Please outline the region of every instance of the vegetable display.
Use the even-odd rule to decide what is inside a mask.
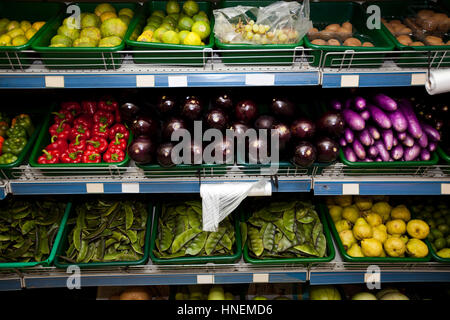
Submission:
[[[0,160],[0,164],[7,164],[15,162],[27,144],[27,143],[34,131],[34,127],[31,119],[28,114],[21,114],[15,117],[11,120],[3,114],[0,114],[0,149],[1,153]]]
[[[251,256],[259,259],[278,258],[319,257],[324,257],[326,253],[326,240],[323,230],[323,225],[314,207],[310,202],[296,201],[290,202],[272,202],[253,212],[246,222],[247,237],[246,235],[249,252]]]
[[[0,230],[0,263],[19,262],[29,262],[33,261],[40,262],[48,258],[60,226],[60,223],[65,211],[66,203],[51,201],[41,201],[37,202],[27,201],[20,201],[18,198],[13,200],[3,200],[0,209],[0,219],[1,223]]]
[[[74,206],[76,217],[69,220],[68,227],[74,225],[68,236],[68,245],[64,256],[58,256],[63,260],[70,263],[108,262],[115,261],[133,261],[140,260],[144,255],[144,249],[146,234],[148,212],[145,204],[138,201],[124,201],[94,200],[78,204]]]
[[[235,250],[235,228],[231,217],[227,216],[219,225],[219,230],[216,232],[208,232],[202,231],[202,210],[200,201],[187,201],[184,203],[171,203],[162,205],[162,213],[159,217],[158,226],[158,231],[156,239],[156,248],[153,252],[157,258],[166,259],[189,256],[217,256],[232,255]]]
[[[48,129],[50,136],[50,143],[42,150],[42,154],[37,161],[40,164],[56,164],[61,163],[68,164],[91,163],[115,163],[124,162],[126,155],[126,148],[128,141],[129,131],[125,125],[121,123],[121,120],[117,102],[113,98],[106,97],[99,101],[83,101],[81,104],[75,101],[63,102],[58,112],[53,112],[54,116],[54,122]]]
[[[0,46],[20,46],[24,45],[45,25],[46,21],[37,21],[33,23],[29,21],[25,20],[21,21],[11,20],[3,16],[0,20]]]

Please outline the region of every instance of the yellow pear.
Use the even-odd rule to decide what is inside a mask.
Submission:
[[[356,244],[356,240],[351,230],[344,230],[339,233],[339,236],[342,242],[343,246],[347,249],[351,247],[355,242]]]
[[[391,214],[391,218],[394,219],[400,219],[406,222],[408,222],[411,218],[411,214],[409,210],[406,206],[402,205],[399,205],[392,209]]]
[[[352,195],[344,195],[340,196],[336,196],[334,199],[334,200],[336,204],[341,206],[342,207],[350,206],[352,203]]]
[[[342,211],[343,211],[342,207],[334,205],[331,205],[329,208],[329,213],[333,221],[336,222],[340,220],[341,220],[342,215]]]
[[[382,217],[379,215],[375,213],[369,212],[371,213],[369,213],[365,215],[365,219],[372,227],[376,227],[382,224]]]
[[[384,223],[389,219],[391,211],[391,207],[388,202],[383,201],[379,201],[381,202],[377,202],[372,206],[371,211],[376,213],[380,215],[381,216]]]
[[[406,249],[405,243],[398,237],[390,237],[390,238],[386,240],[384,244],[384,248],[387,254],[392,257],[399,257],[405,253]]]
[[[381,224],[382,225],[377,226],[373,228],[373,237],[383,243],[387,240],[388,236],[386,226]]]
[[[414,239],[410,239],[406,245],[406,251],[408,255],[416,258],[422,258],[427,256],[428,254],[428,246],[421,240],[413,238]]]
[[[350,222],[347,220],[341,219],[343,220],[340,220],[335,223],[335,227],[338,233],[339,233],[344,230],[350,230],[352,226]]]
[[[385,250],[382,250],[382,251],[379,257],[386,257],[387,256]]]
[[[394,235],[401,235],[405,233],[406,231],[406,225],[404,221],[400,219],[394,219],[396,220],[391,220],[386,223],[387,231],[389,234]]]
[[[354,199],[356,206],[362,211],[370,210],[373,204],[372,199],[370,196],[355,196]]]
[[[360,219],[360,216],[358,208],[354,206],[346,206],[343,210],[342,214],[342,218],[343,218],[353,223],[354,224],[359,217]]]
[[[444,248],[437,252],[437,255],[442,258],[450,258],[450,248]]]
[[[371,226],[362,218],[358,218],[353,228],[353,232],[354,236],[357,240],[360,240],[368,238],[372,238],[373,234],[373,231]]]
[[[421,220],[417,219],[414,219],[409,221],[406,227],[407,233],[412,237],[418,239],[425,239],[428,235],[430,231],[430,229],[427,223]]]
[[[350,247],[351,248],[347,250],[347,254],[353,257],[364,257],[364,255],[360,246],[356,243],[355,243]]]
[[[370,239],[365,239],[361,241],[361,245],[362,253],[367,257],[378,257],[382,254],[383,250],[383,246],[381,242],[379,240],[372,238],[368,238]]]

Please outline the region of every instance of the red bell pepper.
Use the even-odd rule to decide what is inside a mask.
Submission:
[[[88,115],[93,116],[97,110],[97,103],[94,101],[82,101],[81,105],[82,109],[82,113]]]
[[[120,123],[122,122],[121,119],[121,115],[119,109],[116,109],[115,114],[115,121],[116,123]]]
[[[106,151],[108,147],[108,143],[106,139],[99,137],[94,137],[90,140],[88,140],[86,141],[87,145],[87,150],[90,151],[94,151],[98,153],[102,153]]]
[[[61,154],[60,159],[62,163],[82,163],[83,151],[80,150],[72,152],[66,151],[65,152]]]
[[[100,110],[112,113],[118,110],[118,103],[114,100],[110,98],[105,98],[105,99],[98,102],[98,110]]]
[[[112,113],[99,110],[101,111],[98,111],[94,114],[93,119],[94,124],[98,123],[103,124],[107,124],[108,127],[114,123],[114,116]]]
[[[108,147],[109,149],[113,148],[117,149],[124,150],[127,148],[127,139],[126,141],[123,137],[123,134],[119,133],[118,132],[115,136],[115,139],[111,141]]]
[[[72,124],[74,120],[74,116],[70,111],[66,110],[61,110],[58,112],[53,112],[51,113],[55,115],[54,118],[54,123],[58,124],[64,120],[65,120],[65,123],[70,124]]]
[[[110,130],[106,127],[108,126],[107,124],[103,124],[97,123],[98,124],[94,124],[92,131],[92,137],[100,137],[105,139],[109,139],[109,134]]]
[[[81,125],[88,129],[91,129],[93,124],[92,121],[92,116],[86,115],[82,115],[78,117],[73,121],[74,128],[75,127]]]
[[[45,150],[49,151],[56,150],[60,152],[60,153],[64,152],[68,149],[68,145],[66,140],[64,139],[58,139],[57,136],[52,136],[51,140],[51,144],[49,144],[46,148],[45,146]]]
[[[90,139],[91,135],[91,133],[89,129],[83,125],[81,124],[77,125],[79,126],[74,126],[71,130],[69,137],[70,140],[72,141],[77,137],[80,135],[79,139],[87,140]]]
[[[54,124],[49,128],[49,132],[51,136],[57,136],[57,139],[64,139],[68,140],[71,131],[71,127],[69,124],[65,123],[65,119],[58,124]]]
[[[85,152],[82,157],[82,162],[85,163],[100,163],[102,158],[100,154],[93,150],[89,150]]]
[[[129,132],[125,126],[125,125],[118,123],[117,123],[111,127],[109,132],[109,136],[110,140],[114,140],[117,133],[121,133],[122,134],[124,139],[127,140],[128,140],[129,136]]]
[[[69,153],[71,153],[79,151],[84,151],[86,148],[86,140],[82,139],[81,141],[80,139],[81,135],[77,135],[74,141],[70,143],[67,149]]]
[[[43,150],[43,155],[38,158],[38,163],[41,164],[52,164],[59,163],[60,157],[60,152],[57,150],[52,150],[48,151],[44,149]]]
[[[106,162],[110,163],[113,162],[120,162],[124,161],[125,157],[125,152],[122,150],[113,148],[109,148],[103,155],[103,161]]]
[[[61,110],[65,110],[68,111],[75,117],[79,114],[81,113],[81,107],[79,103],[77,102],[72,101],[70,102],[63,102],[61,105]]]

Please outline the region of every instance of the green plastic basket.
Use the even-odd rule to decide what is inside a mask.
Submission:
[[[90,163],[68,164],[63,163],[53,164],[39,164],[37,161],[39,157],[42,153],[42,149],[44,149],[50,142],[50,136],[49,132],[50,122],[53,114],[49,113],[46,118],[33,149],[30,158],[29,162],[31,166],[44,169],[43,172],[44,175],[81,175],[86,175],[90,173],[85,171],[77,173],[77,171],[73,170],[69,173],[65,169],[57,170],[59,169],[51,170],[45,170],[45,168],[49,169],[54,168],[93,168],[118,167],[126,167],[130,160],[128,153],[126,153],[125,158],[122,162],[112,163],[101,162],[99,163]],[[130,144],[133,138],[131,133],[128,140],[128,145]],[[108,172],[102,173],[109,175],[114,171]],[[92,172],[92,174],[99,175],[99,172]]]
[[[65,48],[49,47],[51,38],[56,34],[59,27],[64,19],[69,15],[65,13],[61,14],[49,24],[48,29],[37,38],[32,44],[32,48],[39,53],[43,62],[47,68],[54,69],[116,69],[120,67],[123,59],[123,55],[117,52],[125,49],[125,39],[131,34],[132,30],[131,25],[133,25],[140,15],[141,6],[137,3],[126,3],[114,2],[112,4],[118,11],[123,8],[131,8],[134,12],[134,16],[129,25],[126,33],[120,45],[113,47],[75,47]],[[82,12],[94,12],[95,7],[101,3],[78,3]]]
[[[56,258],[53,264],[58,268],[64,269],[71,265],[75,265],[81,268],[87,268],[110,267],[122,266],[141,265],[146,264],[148,260],[151,226],[151,221],[153,209],[153,205],[149,203],[148,208],[148,213],[146,229],[144,251],[144,256],[140,260],[132,261],[118,261],[102,262],[80,263],[73,264],[59,258],[59,256],[64,255],[68,247],[68,236],[74,227],[66,227],[62,236],[62,240],[59,244],[58,248],[56,252]],[[73,210],[73,214],[75,214],[75,210]]]
[[[429,246],[429,250],[430,248],[431,255],[433,259],[434,260],[438,262],[445,263],[450,263],[450,258],[443,258],[437,255],[437,253],[430,244]]]
[[[32,44],[41,34],[45,33],[48,27],[65,6],[61,3],[47,3],[11,1],[1,1],[0,6],[1,18],[6,18],[18,21],[27,20],[31,23],[38,21],[46,21],[45,25],[40,28],[36,33],[26,44],[19,46],[0,46],[0,69],[24,69],[29,67],[34,61],[33,56],[27,53],[20,52],[22,51],[30,49]]]
[[[335,257],[335,251],[327,221],[323,212],[319,211],[318,214],[323,226],[323,231],[326,239],[327,251],[327,256],[323,257],[295,258],[276,258],[261,259],[255,258],[250,256],[247,242],[245,243],[243,251],[243,256],[245,261],[252,264],[264,265],[265,264],[303,264],[307,265],[316,263],[331,262]],[[241,219],[245,221],[249,218],[250,212],[242,212]]]
[[[39,265],[46,266],[50,266],[53,262],[57,253],[57,250],[60,244],[62,238],[65,233],[66,225],[72,205],[70,201],[66,206],[65,212],[61,220],[57,235],[56,235],[54,243],[51,249],[49,257],[45,260],[38,262],[20,262],[4,263],[0,263],[0,269],[13,268],[25,268],[34,267]]]
[[[207,56],[203,51],[206,49],[212,49],[214,45],[214,37],[213,33],[214,25],[214,18],[212,14],[211,2],[206,1],[197,1],[201,11],[205,11],[209,16],[211,32],[206,45],[196,45],[173,44],[159,43],[135,41],[130,39],[131,33],[126,37],[126,43],[133,51],[132,55],[135,63],[140,64],[166,64],[185,65],[189,66],[194,65],[198,65],[203,66],[206,62]],[[165,11],[167,1],[152,1],[144,4],[141,15],[130,27],[134,32],[138,29],[140,34],[143,27],[142,25],[154,10],[161,10]],[[167,51],[163,53],[159,52],[152,53],[150,52],[140,53],[135,51],[154,50]],[[185,1],[178,1],[181,7]],[[187,50],[199,52],[186,52]]]
[[[441,159],[447,162],[448,163],[450,163],[450,156],[446,154],[444,150],[439,146],[438,145],[437,151]]]
[[[215,42],[218,49],[223,50],[220,55],[224,64],[259,64],[263,63],[280,64],[293,64],[295,57],[294,49],[303,46],[303,39],[299,39],[298,43],[290,44],[268,44],[264,45],[248,44],[225,44],[215,37]],[[261,7],[269,5],[277,1],[269,0],[263,0],[259,1],[255,0],[246,1],[232,0],[223,0],[220,4],[220,8],[225,8],[239,6],[246,6]],[[243,52],[241,51],[233,52],[233,50],[257,50],[250,52]],[[269,49],[277,49],[279,50],[286,49],[288,50],[275,52]],[[266,51],[258,51],[260,50],[268,50]],[[301,55],[302,51],[298,53]]]
[[[383,53],[376,54],[376,52],[393,50],[394,46],[388,39],[381,30],[375,29],[371,30],[367,28],[366,23],[367,18],[362,6],[354,2],[315,2],[310,4],[310,17],[315,27],[319,26],[322,28],[331,23],[342,23],[349,20],[354,26],[354,36],[362,41],[369,41],[373,43],[375,47],[329,46],[311,44],[311,42],[306,35],[304,39],[306,46],[315,50],[310,53],[315,57],[312,65],[318,67],[320,63],[325,67],[344,67],[344,68],[361,66],[369,68],[379,67],[383,62],[383,58],[387,54]],[[344,52],[346,51],[354,51],[340,54],[325,55],[332,52]],[[321,61],[321,53],[323,53],[323,59],[326,61]],[[365,54],[357,54],[359,53],[367,53]]]
[[[344,261],[353,262],[381,263],[382,262],[406,263],[417,262],[426,262],[430,261],[431,257],[431,246],[427,239],[423,240],[428,247],[429,251],[427,256],[423,258],[403,257],[405,258],[399,257],[353,257],[348,255],[343,245],[338,233],[336,229],[333,221],[328,211],[328,209],[325,204],[320,204],[320,210],[325,213],[329,223],[332,234],[337,245],[340,253],[344,260]]]
[[[156,264],[168,265],[173,264],[200,264],[213,263],[220,264],[233,263],[237,261],[241,258],[242,254],[242,247],[239,220],[237,216],[234,217],[235,227],[235,252],[233,255],[221,256],[187,256],[168,259],[158,258],[155,255],[153,251],[156,250],[156,238],[158,234],[158,219],[161,213],[161,204],[159,203],[156,207],[154,220],[153,221],[152,235],[150,245],[150,257],[153,263]]]

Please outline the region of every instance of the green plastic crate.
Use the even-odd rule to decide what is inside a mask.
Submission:
[[[333,23],[342,23],[349,20],[353,26],[354,37],[358,38],[361,42],[368,41],[373,43],[374,47],[331,46],[325,46],[312,44],[307,35],[304,38],[306,46],[315,50],[311,53],[315,58],[312,66],[319,66],[319,63],[325,67],[363,67],[372,68],[379,67],[383,62],[383,58],[387,54],[383,53],[376,54],[376,52],[393,50],[394,46],[381,30],[371,30],[367,28],[366,23],[367,18],[362,6],[354,2],[314,2],[310,4],[310,18],[313,23],[314,27],[320,26],[320,30],[327,25]],[[343,52],[351,49],[354,53],[349,52],[340,54],[335,54],[325,57],[326,53],[337,52]],[[321,62],[321,52],[325,60]]]
[[[71,169],[76,168],[103,168],[112,166],[119,167],[126,167],[130,160],[128,153],[126,153],[125,158],[122,162],[112,163],[101,162],[99,163],[90,163],[68,164],[63,163],[51,164],[40,164],[37,162],[38,158],[42,155],[42,150],[50,143],[50,139],[49,128],[51,125],[52,115],[53,114],[49,113],[46,118],[33,149],[30,158],[29,162],[31,166],[44,169],[43,172],[44,175],[55,175],[57,176],[61,174],[64,175],[86,175],[90,172],[83,171],[79,173],[74,169],[73,172],[69,173],[63,169],[61,170],[45,170],[45,168],[49,169],[58,167]],[[128,141],[128,145],[130,144],[134,136],[130,133]],[[112,172],[106,171],[104,174],[110,175]],[[94,172],[91,174],[99,175],[99,172]]]
[[[116,8],[117,12],[123,8],[131,8],[134,12],[134,16],[130,23],[127,31],[120,45],[113,47],[75,47],[65,48],[49,47],[50,41],[53,36],[57,34],[57,30],[61,25],[63,20],[70,15],[63,13],[61,14],[49,24],[48,29],[37,38],[32,44],[32,48],[37,51],[46,67],[50,69],[116,69],[120,67],[123,59],[123,55],[117,52],[125,49],[125,39],[131,34],[132,30],[131,25],[133,25],[140,15],[141,6],[137,3],[114,3],[111,4]],[[78,3],[82,13],[89,12],[93,13],[95,8],[99,3]]]
[[[430,244],[429,246],[429,250],[430,248],[431,255],[433,259],[434,260],[438,262],[445,263],[450,263],[450,258],[443,258],[437,255],[437,253]]]
[[[248,44],[228,44],[222,43],[219,39],[215,38],[215,42],[218,49],[223,50],[220,55],[224,64],[260,64],[264,63],[277,64],[293,64],[295,57],[294,49],[303,46],[303,40],[301,37],[298,42],[294,44],[268,44],[264,45]],[[254,0],[247,1],[231,0],[223,0],[220,4],[220,8],[225,8],[239,6],[265,7],[277,1],[265,0],[260,1]],[[231,50],[257,50],[250,52],[234,52]],[[280,51],[276,52],[272,51],[258,51],[261,50],[269,50],[272,49],[279,50],[286,49],[286,51]],[[301,55],[302,51],[298,53]]]
[[[68,240],[68,236],[73,228],[74,226],[65,228],[60,242],[56,252],[56,258],[53,264],[58,268],[65,269],[71,265],[75,265],[81,268],[92,268],[111,267],[124,266],[141,265],[146,264],[148,260],[150,239],[151,225],[153,208],[153,204],[148,204],[148,213],[146,229],[144,249],[144,256],[140,260],[132,261],[119,261],[101,262],[79,263],[75,264],[71,263],[59,258],[60,256],[64,256],[69,244]],[[74,211],[70,214],[75,214],[75,209]]]
[[[439,146],[438,145],[437,152],[442,160],[447,161],[445,162],[450,163],[450,156],[446,154],[446,152]]]
[[[348,255],[343,245],[338,233],[336,229],[333,221],[328,211],[328,209],[325,204],[320,204],[320,208],[321,212],[325,214],[328,220],[332,234],[337,245],[339,251],[344,260],[350,262],[376,263],[387,262],[401,263],[422,262],[426,262],[430,261],[431,257],[431,246],[427,239],[423,240],[428,247],[429,251],[427,256],[423,258],[405,257],[353,257]]]
[[[38,21],[46,21],[45,25],[40,28],[36,33],[26,44],[19,46],[0,46],[0,69],[23,69],[28,68],[34,61],[32,54],[20,52],[24,50],[30,50],[32,44],[41,34],[45,33],[48,27],[64,7],[62,3],[46,3],[30,2],[8,1],[2,1],[0,4],[0,18],[6,18],[19,21],[27,20],[31,23]]]
[[[200,9],[208,14],[210,22],[211,32],[207,42],[203,45],[193,46],[195,45],[156,43],[135,41],[130,39],[131,33],[126,37],[126,42],[129,48],[133,49],[133,59],[136,64],[164,64],[187,65],[196,65],[203,66],[206,62],[207,55],[202,51],[206,49],[212,49],[214,45],[214,37],[213,33],[214,25],[214,19],[212,12],[211,3],[207,1],[197,1]],[[144,4],[141,15],[130,27],[134,32],[138,29],[140,35],[146,20],[154,10],[161,10],[165,11],[167,1],[152,1]],[[159,52],[153,53],[149,52],[143,53],[136,52],[136,51],[152,50],[167,51],[163,53]],[[181,8],[185,1],[178,1]],[[187,50],[199,52],[186,52]]]
[[[160,203],[156,205],[155,216],[153,221],[152,234],[150,245],[150,257],[153,263],[156,264],[168,265],[175,264],[197,264],[216,263],[218,264],[233,263],[237,261],[241,258],[242,252],[241,234],[240,229],[238,216],[234,216],[235,230],[235,252],[233,255],[221,256],[187,256],[169,259],[157,258],[153,251],[156,250],[156,238],[158,234],[158,220],[161,213],[161,205]]]
[[[249,244],[245,243],[243,251],[243,256],[245,261],[252,264],[262,265],[267,264],[296,264],[296,263],[308,265],[316,263],[331,262],[335,257],[335,251],[332,240],[329,228],[325,216],[322,211],[317,210],[321,223],[322,221],[324,236],[325,234],[327,249],[327,255],[324,257],[311,257],[307,258],[303,257],[297,258],[277,258],[260,259],[252,257],[249,253],[248,245]],[[249,218],[250,214],[249,212],[242,212],[241,219],[245,221]],[[317,205],[314,206],[317,208]]]
[[[407,68],[428,67],[428,63],[430,62],[431,67],[450,67],[450,53],[436,52],[437,51],[450,50],[449,46],[431,46],[427,45],[423,46],[408,46],[401,44],[382,22],[381,25],[381,30],[386,36],[395,46],[399,51],[429,51],[422,53],[399,53],[394,60],[399,67]],[[440,8],[438,9],[435,5],[425,1],[418,1],[409,6],[405,6],[404,1],[391,1],[387,2],[375,2],[376,5],[380,6],[382,14],[382,18],[389,20],[397,19],[402,21],[405,18],[414,16],[417,11],[421,9],[434,9],[443,12],[445,11]],[[444,42],[450,40],[448,34]]]
[[[34,267],[39,265],[46,266],[51,266],[57,254],[57,250],[61,242],[61,240],[66,231],[66,225],[72,205],[70,201],[66,206],[65,212],[63,216],[52,248],[51,249],[49,257],[45,260],[38,262],[20,262],[4,263],[0,263],[0,269],[13,268],[25,268]]]

